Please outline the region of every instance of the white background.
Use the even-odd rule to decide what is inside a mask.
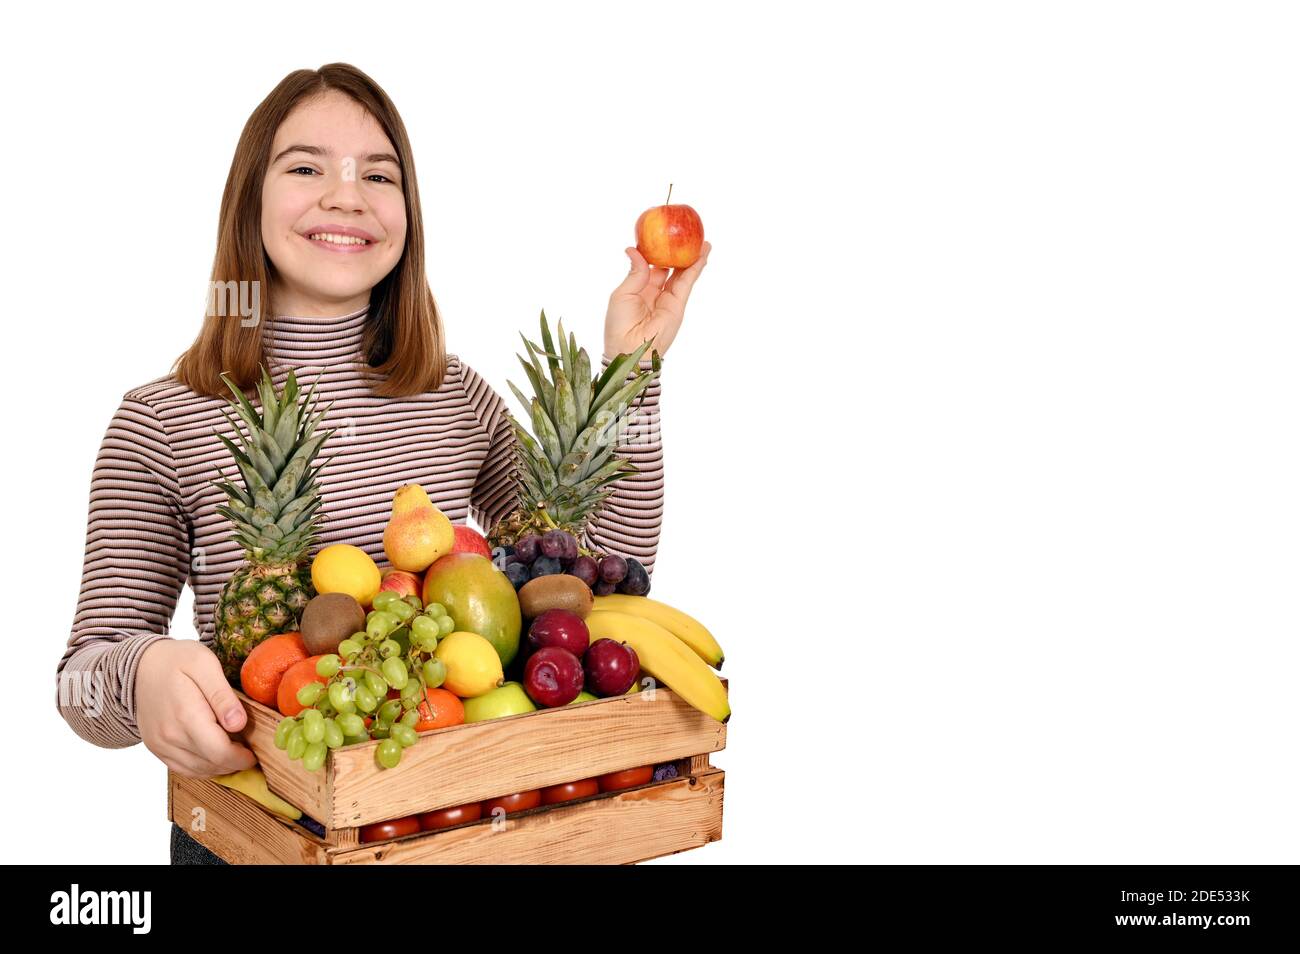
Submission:
[[[56,714],[52,677],[78,596],[90,469],[109,417],[124,391],[164,373],[198,329],[222,187],[241,124],[287,71],[343,59],[369,72],[395,99],[413,139],[424,203],[430,277],[455,350],[506,395],[520,329],[532,330],[541,306],[597,352],[606,297],[623,276],[635,217],[666,193],[700,211],[714,249],[663,371],[663,421],[669,491],[654,593],[705,620],[726,645],[732,696],[724,841],[665,862],[1296,862],[1299,457],[1296,439],[1300,206],[1299,35],[1284,3],[369,4],[20,5],[4,37],[7,398],[4,576],[9,605],[5,861],[166,862],[165,770],[145,749],[100,750],[78,739]],[[173,633],[193,635],[187,591]]]

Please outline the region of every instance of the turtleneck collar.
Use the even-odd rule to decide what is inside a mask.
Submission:
[[[264,346],[266,355],[277,362],[295,365],[325,365],[363,360],[361,347],[367,323],[369,309],[366,307],[345,315],[333,317],[276,316],[264,321]]]

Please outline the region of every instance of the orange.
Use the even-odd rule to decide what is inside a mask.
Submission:
[[[461,700],[453,693],[445,689],[426,689],[426,700],[420,704],[418,709],[421,719],[414,727],[417,732],[463,724],[465,720],[465,711]]]
[[[291,632],[270,637],[258,644],[250,653],[241,666],[240,675],[241,688],[249,697],[264,705],[275,707],[277,703],[277,690],[284,673],[293,665],[309,656],[300,633]]]
[[[316,673],[316,664],[324,655],[315,655],[297,662],[285,671],[277,689],[278,707],[283,716],[295,716],[305,708],[297,700],[296,695],[301,688],[314,680],[324,685],[329,681]]]

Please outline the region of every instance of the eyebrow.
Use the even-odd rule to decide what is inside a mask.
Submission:
[[[289,146],[276,155],[272,161],[273,165],[289,154],[296,152],[300,152],[315,156],[333,156],[332,150],[324,147],[302,144],[294,144]],[[388,162],[401,168],[401,164],[395,156],[390,153],[373,153],[364,157],[362,161],[373,163],[378,162]]]

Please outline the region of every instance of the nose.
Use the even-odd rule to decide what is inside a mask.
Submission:
[[[344,167],[341,163],[334,169],[335,174],[328,179],[326,188],[321,199],[322,208],[343,211],[364,211],[366,207],[354,175],[348,177],[344,173]]]

